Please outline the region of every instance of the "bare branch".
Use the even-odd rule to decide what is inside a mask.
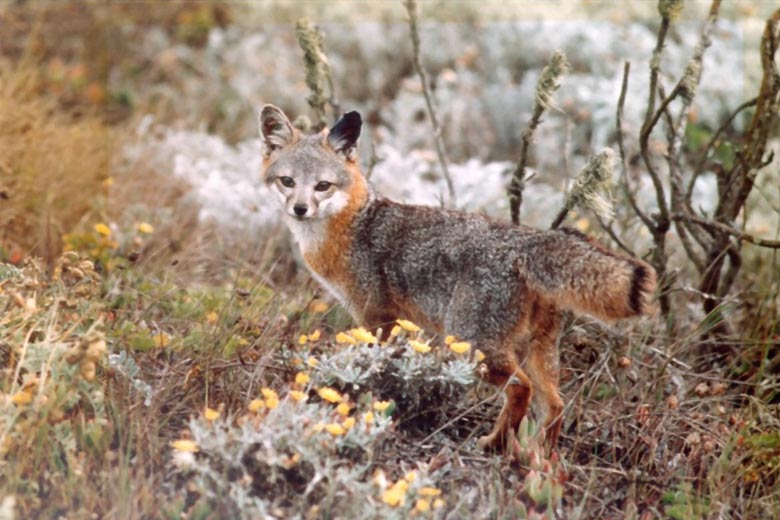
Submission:
[[[757,102],[757,97],[740,104],[715,132],[706,144],[698,162],[694,169],[693,174],[688,184],[686,191],[686,206],[690,209],[693,190],[698,177],[703,173],[704,169],[709,153],[718,142],[723,132],[732,124],[734,120],[742,111],[755,106]]]
[[[624,68],[620,94],[617,107],[616,115],[617,137],[622,169],[622,185],[625,195],[629,202],[633,210],[648,229],[652,229],[654,223],[650,219],[641,209],[638,205],[630,186],[628,172],[628,164],[625,151],[623,128],[623,122],[624,106],[627,93],[628,83],[630,71],[630,62],[626,61],[624,64]]]
[[[416,0],[404,0],[404,5],[409,17],[410,34],[413,47],[413,64],[416,72],[419,76],[434,134],[434,140],[439,160],[446,183],[448,191],[448,206],[452,207],[456,206],[456,196],[452,179],[449,170],[449,161],[443,143],[442,132],[434,106],[431,92],[426,71],[423,67],[420,56],[420,37],[418,27],[418,23],[417,4]]]
[[[755,237],[723,223],[707,219],[694,215],[682,213],[676,213],[672,215],[672,220],[679,221],[687,221],[692,222],[702,227],[732,236],[750,243],[757,246],[766,248],[775,249],[780,248],[780,240],[772,240]]]
[[[596,214],[595,217],[598,222],[600,226],[610,237],[614,241],[617,246],[632,257],[636,257],[635,252],[622,241],[612,227],[610,222],[605,222],[600,216]]]
[[[658,32],[656,44],[651,61],[648,101],[645,119],[640,132],[640,150],[641,156],[651,178],[656,193],[656,197],[659,208],[659,215],[654,225],[654,236],[659,236],[667,231],[669,226],[668,211],[665,193],[660,175],[652,163],[649,151],[649,137],[662,111],[656,112],[655,108],[658,79],[660,72],[660,62],[664,44],[670,24],[671,9],[659,9],[662,15],[662,22]],[[661,261],[659,256],[656,261]],[[658,250],[658,254],[664,253]],[[656,265],[656,270],[660,266]]]

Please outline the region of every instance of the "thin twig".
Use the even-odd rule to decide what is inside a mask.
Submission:
[[[682,140],[688,119],[689,111],[695,97],[701,78],[704,54],[711,44],[711,32],[718,18],[721,0],[713,0],[709,14],[694,52],[683,74],[668,99],[681,98],[682,103],[680,107],[677,122],[669,125],[669,146],[666,158],[669,169],[671,192],[671,209],[672,213],[686,212],[687,208],[680,161],[680,154],[682,146]],[[675,221],[675,226],[680,240],[688,257],[695,266],[698,272],[702,273],[706,268],[704,260],[696,249],[688,234],[689,230],[694,237],[698,236],[694,229],[688,228],[688,221]],[[696,241],[706,250],[705,244],[701,240]]]
[[[718,232],[725,233],[760,247],[775,249],[780,248],[780,240],[771,240],[758,237],[745,233],[737,229],[722,223],[699,217],[695,215],[680,213],[676,213],[671,216],[674,221],[689,221],[708,229]]]
[[[655,124],[663,111],[655,112],[657,88],[659,80],[661,58],[666,38],[674,9],[666,8],[661,10],[662,19],[651,61],[648,100],[644,121],[640,131],[640,155],[650,176],[654,189],[658,206],[658,214],[653,216],[653,222],[647,227],[652,235],[654,245],[651,262],[657,273],[660,287],[659,300],[662,314],[668,318],[671,312],[671,306],[668,294],[670,280],[667,274],[666,235],[671,225],[664,187],[659,173],[652,161],[649,148],[649,139]],[[668,320],[669,326],[672,327],[672,321]]]
[[[623,180],[622,184],[626,198],[627,198],[633,210],[648,229],[652,228],[653,224],[649,217],[644,213],[638,205],[633,193],[630,187],[628,175],[628,164],[625,151],[623,128],[623,122],[624,106],[627,93],[628,83],[630,71],[630,62],[626,61],[624,64],[624,68],[620,94],[617,107],[616,114],[617,137],[623,175],[622,176]]]
[[[417,22],[418,22],[417,5],[416,0],[404,0],[404,7],[406,8],[409,18],[410,35],[413,47],[413,64],[416,72],[419,76],[431,123],[433,128],[434,140],[439,160],[447,186],[449,199],[448,206],[452,207],[456,207],[456,196],[452,179],[449,170],[449,163],[443,143],[442,132],[434,106],[426,71],[423,67],[420,56],[420,39]]]
[[[704,147],[699,160],[694,169],[693,174],[688,184],[686,192],[686,204],[690,211],[693,189],[698,178],[703,172],[709,153],[718,142],[723,132],[732,124],[734,120],[742,111],[755,106],[757,102],[757,97],[740,104],[715,132]]]
[[[631,256],[636,257],[635,252],[630,248],[619,238],[617,234],[614,230],[609,222],[605,222],[600,216],[596,214],[595,217],[601,227],[610,237],[616,244],[617,246]]]
[[[669,16],[663,16],[661,25],[658,32],[656,44],[651,61],[648,101],[645,119],[640,132],[640,148],[641,156],[653,183],[659,210],[659,214],[651,230],[655,236],[662,236],[668,229],[669,225],[665,191],[659,174],[652,162],[649,155],[649,137],[662,111],[656,112],[655,107],[658,79],[660,72],[660,63],[664,45],[670,24]],[[657,247],[657,260],[665,263],[664,252]]]

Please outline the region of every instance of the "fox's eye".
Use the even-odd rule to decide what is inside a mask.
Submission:
[[[284,177],[279,177],[279,180],[282,185],[286,187],[291,188],[295,186],[295,182],[294,181],[291,177],[283,176]]]
[[[315,191],[318,191],[323,192],[328,190],[332,185],[333,184],[327,181],[320,181],[315,187]]]

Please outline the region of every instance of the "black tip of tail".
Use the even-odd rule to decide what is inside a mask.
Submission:
[[[647,266],[639,264],[635,266],[631,282],[629,297],[629,304],[632,311],[636,314],[641,314],[643,311],[644,293],[647,289],[647,283],[650,277],[650,273]]]

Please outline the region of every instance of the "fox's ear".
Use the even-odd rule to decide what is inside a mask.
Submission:
[[[327,137],[328,143],[333,150],[344,155],[349,160],[355,160],[356,154],[357,142],[361,131],[362,121],[360,114],[354,110],[343,115],[330,130]]]
[[[268,104],[262,107],[259,116],[260,135],[265,145],[266,154],[269,155],[273,152],[286,146],[294,142],[296,138],[296,132],[286,115],[278,107]]]

